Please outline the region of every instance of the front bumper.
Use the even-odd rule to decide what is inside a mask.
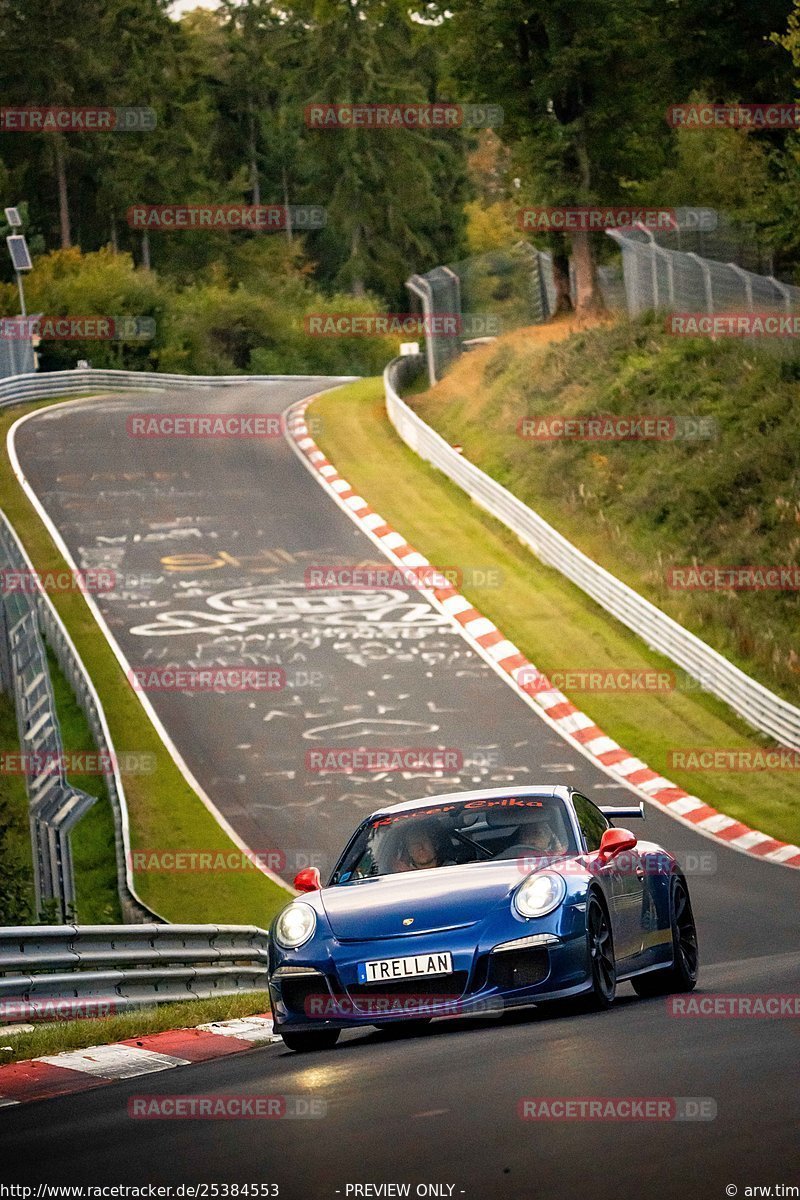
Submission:
[[[499,1014],[506,1009],[581,993],[591,987],[586,945],[584,912],[578,905],[536,922],[517,923],[482,939],[476,947],[474,929],[358,943],[342,943],[326,938],[326,955],[300,961],[299,952],[276,961],[270,980],[270,996],[276,1030],[355,1028],[426,1018]],[[445,976],[427,976],[389,983],[365,985],[358,983],[358,963],[368,960],[446,951],[452,954],[453,974]]]

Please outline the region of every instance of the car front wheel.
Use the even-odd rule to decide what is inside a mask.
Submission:
[[[297,1052],[308,1052],[320,1050],[332,1049],[336,1044],[339,1038],[340,1030],[329,1030],[302,1031],[281,1031],[281,1036],[286,1047],[290,1050]]]
[[[616,988],[616,966],[611,925],[607,912],[595,894],[588,899],[586,914],[588,948],[592,988],[586,999],[590,1007],[596,1010],[603,1010],[609,1008],[615,998]]]

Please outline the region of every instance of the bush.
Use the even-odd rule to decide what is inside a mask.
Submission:
[[[149,271],[135,267],[131,256],[106,249],[85,255],[76,247],[39,257],[26,285],[29,312],[60,316],[137,316],[155,321],[155,336],[149,341],[46,341],[39,348],[41,370],[69,369],[85,358],[96,368],[119,368],[197,374],[277,373],[376,374],[398,352],[401,337],[314,337],[306,331],[306,317],[318,314],[362,314],[382,312],[382,305],[375,297],[325,296],[309,284],[310,265],[304,259],[302,245],[273,239],[244,243],[231,254],[228,268],[218,265],[207,271],[204,279],[181,288]],[[17,312],[16,288],[0,284],[0,313],[11,316]]]

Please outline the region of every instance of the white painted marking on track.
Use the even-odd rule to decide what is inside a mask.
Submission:
[[[205,1031],[250,1042],[278,1041],[279,1035],[274,1033],[272,1019],[257,1017],[251,1017],[203,1024],[197,1027]]]
[[[188,1065],[189,1060],[123,1044],[113,1044],[66,1052],[56,1055],[38,1057],[35,1061],[103,1078],[127,1078],[160,1071],[181,1065]]]
[[[720,813],[717,813],[697,823],[699,828],[701,827],[710,832],[720,832],[738,823],[735,819]]]
[[[684,815],[697,809],[704,806],[704,802],[697,797],[691,795],[671,801],[667,806],[670,812]]]
[[[765,859],[769,859],[775,862],[781,863],[795,856],[800,856],[800,847],[793,845],[785,845],[763,856]]]

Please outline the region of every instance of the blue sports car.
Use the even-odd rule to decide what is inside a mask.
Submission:
[[[629,979],[640,996],[693,990],[698,972],[697,934],[687,884],[675,856],[613,824],[613,820],[644,816],[642,806],[600,807],[569,786],[547,786],[465,792],[406,802],[376,811],[357,827],[324,888],[315,867],[299,872],[294,887],[302,893],[277,915],[270,936],[270,994],[275,1026],[288,1048],[298,1051],[333,1047],[342,1028],[418,1024],[439,1016],[466,1015],[578,997],[580,1005],[603,1009],[613,1002],[618,981]]]

